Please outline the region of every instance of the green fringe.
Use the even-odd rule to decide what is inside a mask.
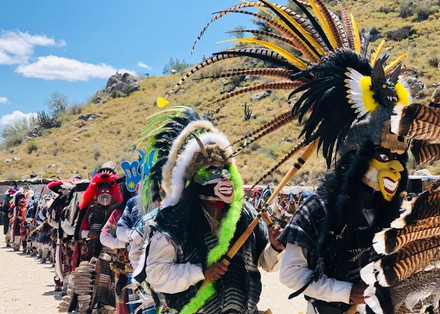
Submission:
[[[222,220],[220,228],[218,244],[208,253],[207,260],[207,265],[211,265],[214,263],[219,261],[227,252],[230,246],[230,243],[236,231],[236,226],[241,214],[244,194],[243,182],[236,166],[234,165],[230,165],[229,170],[234,187],[233,200],[227,213],[225,218]],[[192,314],[197,312],[205,303],[205,302],[215,294],[215,289],[214,282],[211,281],[207,284],[203,284],[194,297],[183,308],[180,312],[180,314]]]

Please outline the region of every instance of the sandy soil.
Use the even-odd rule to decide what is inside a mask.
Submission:
[[[53,279],[54,275],[54,268],[52,268],[50,263],[46,264],[40,264],[36,258],[17,252],[13,252],[12,248],[6,248],[2,234],[0,242],[0,313],[13,313],[40,314],[58,313],[57,307],[61,299],[60,292],[55,292]],[[288,300],[287,296],[292,292],[278,282],[278,272],[268,273],[262,271],[263,290],[259,308],[263,310],[271,309],[274,314],[285,314],[290,313],[295,314],[301,312],[305,313],[306,303],[302,297],[298,297],[292,300]]]

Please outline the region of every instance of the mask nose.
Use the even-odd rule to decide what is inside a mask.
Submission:
[[[403,165],[397,160],[392,160],[389,164],[389,169],[393,171],[394,172],[402,172],[404,169]]]
[[[228,179],[226,180],[230,179],[230,174],[227,170],[223,170],[221,175],[222,179]]]

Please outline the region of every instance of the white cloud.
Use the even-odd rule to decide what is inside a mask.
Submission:
[[[61,47],[66,45],[64,41],[57,42],[57,41],[44,35],[33,35],[23,32],[2,31],[0,34],[0,64],[14,65],[15,64],[24,64],[28,63],[30,58],[33,54],[36,46],[50,46]]]
[[[153,69],[152,68],[146,64],[142,62],[138,62],[137,65],[142,68],[149,70]]]
[[[16,72],[21,74],[26,77],[37,78],[48,80],[82,81],[87,81],[92,78],[107,78],[116,72],[116,69],[106,64],[92,64],[78,61],[78,60],[49,55],[44,57],[39,57],[36,62],[24,65],[19,65],[16,70]],[[118,70],[122,73],[125,70]]]
[[[7,98],[5,97],[0,97],[0,104],[7,104],[9,102]]]
[[[32,113],[26,114],[20,111],[14,111],[13,113],[6,115],[2,116],[0,119],[0,125],[5,125],[10,124],[15,122],[20,121],[26,118],[27,119],[31,118],[36,117],[37,114],[36,113]]]

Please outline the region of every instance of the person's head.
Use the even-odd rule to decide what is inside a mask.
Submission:
[[[21,192],[16,192],[16,194],[14,196],[14,205],[18,207],[21,207],[24,203],[25,199],[25,195]]]
[[[234,186],[230,179],[231,176],[227,167],[220,163],[207,167],[203,167],[197,171],[193,178],[198,187],[198,191],[200,199],[204,200],[213,201],[221,201],[228,204],[232,203],[232,198]]]
[[[388,149],[379,146],[374,149],[372,158],[370,160],[370,166],[368,170],[364,175],[361,181],[375,191],[380,191],[383,198],[387,201],[391,201],[394,196],[395,196],[402,178],[402,172],[406,169],[399,159],[398,154],[392,152]]]

